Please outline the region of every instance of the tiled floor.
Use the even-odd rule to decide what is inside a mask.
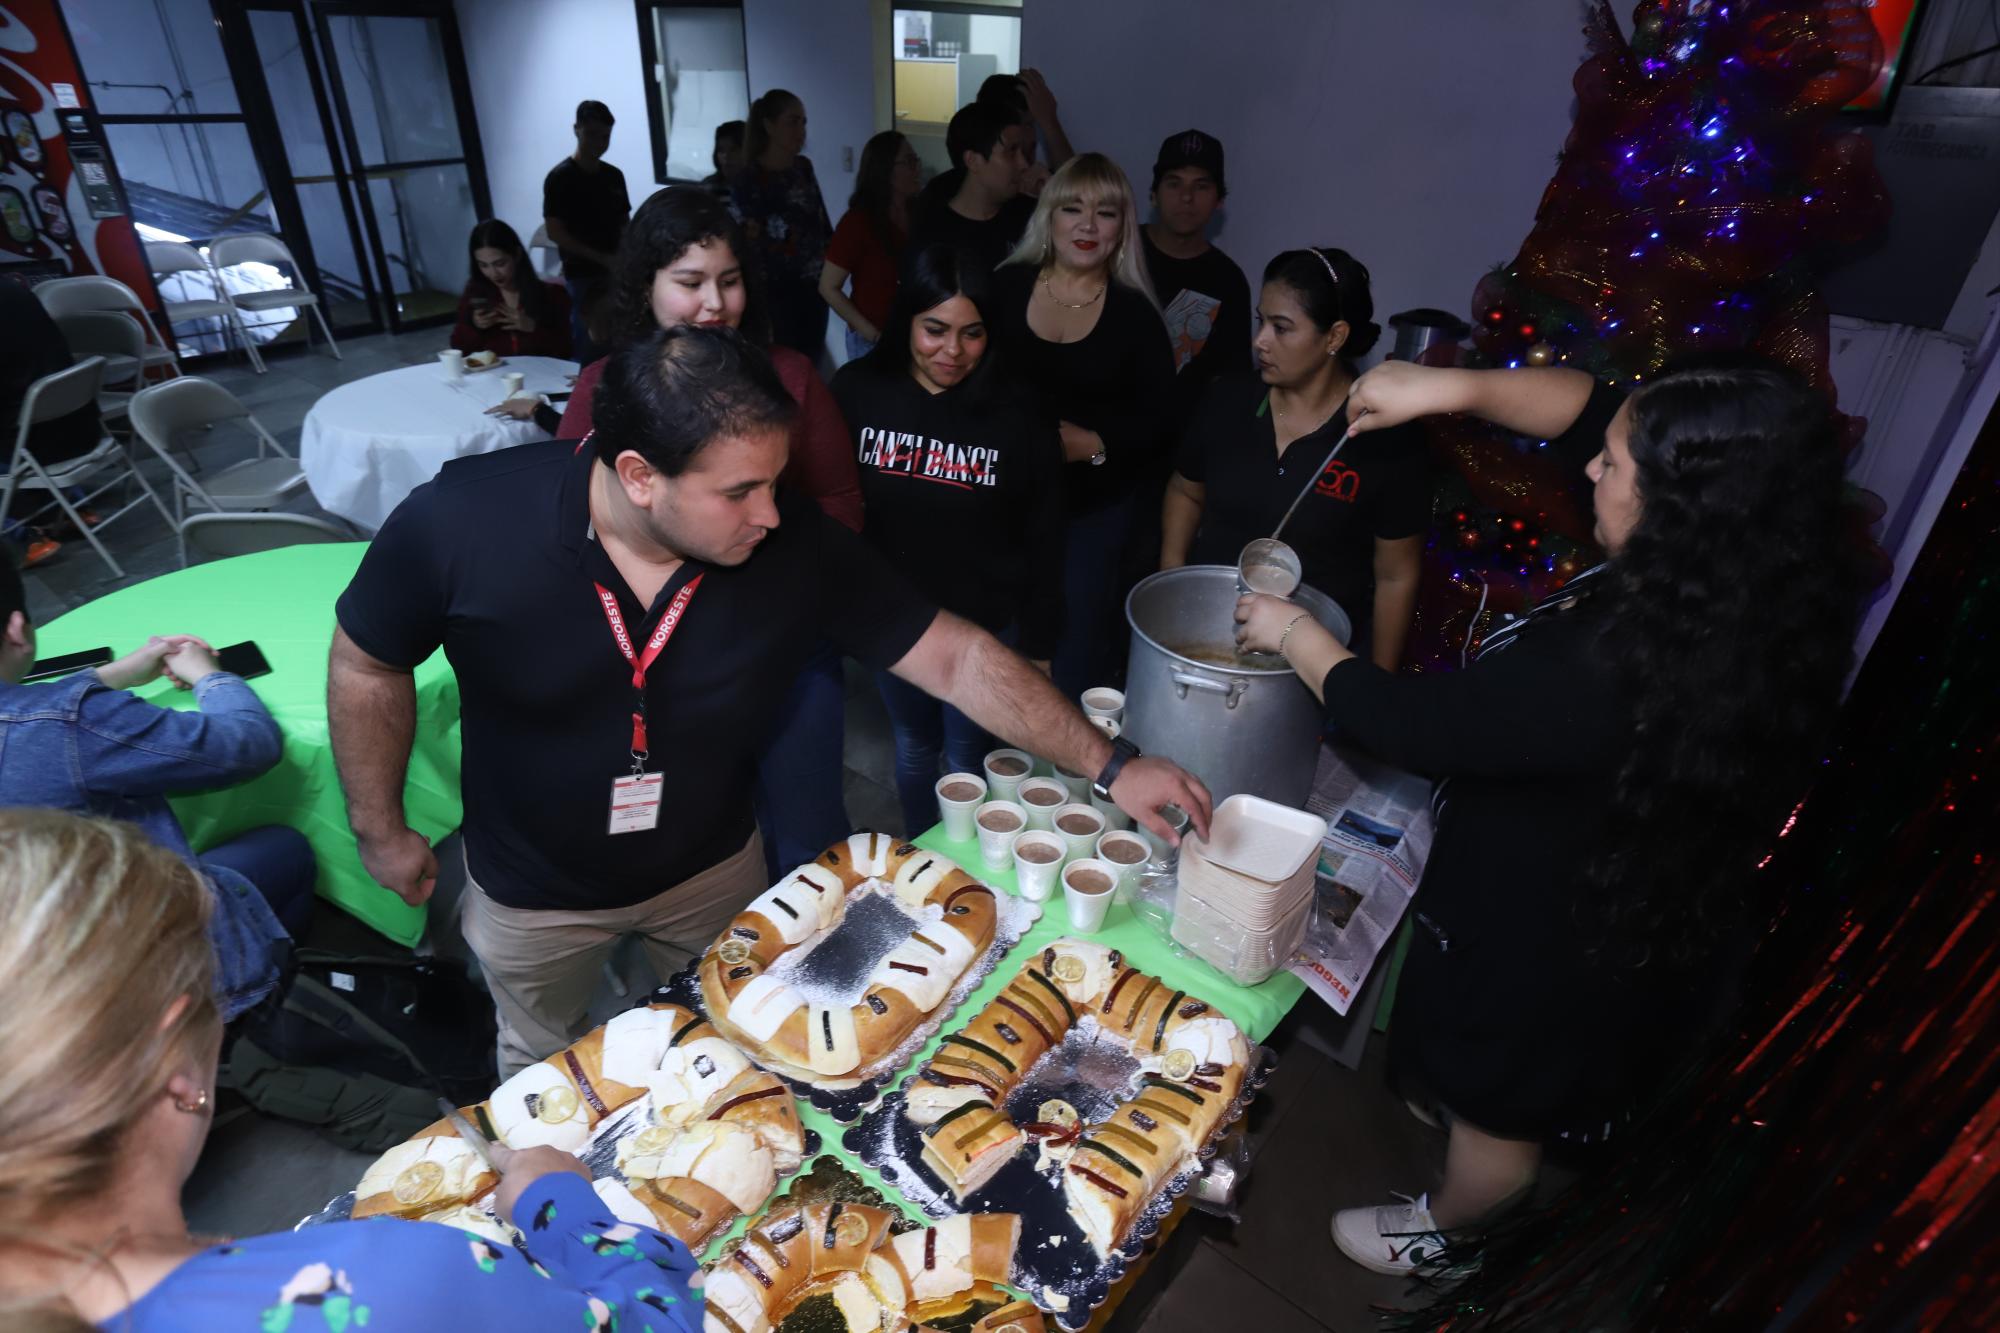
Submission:
[[[1355,1333],[1373,1326],[1372,1304],[1398,1301],[1405,1284],[1363,1271],[1338,1255],[1327,1236],[1328,1211],[1336,1205],[1388,1202],[1391,1189],[1416,1193],[1430,1186],[1442,1157],[1443,1136],[1418,1124],[1387,1090],[1382,1071],[1383,1041],[1376,1038],[1358,1072],[1328,1058],[1330,1014],[1308,996],[1272,1038],[1279,1067],[1248,1119],[1253,1165],[1242,1190],[1236,1223],[1196,1213],[1178,1229],[1118,1314],[1114,1327],[1158,1333],[1240,1327],[1275,1333],[1296,1329]],[[186,1192],[191,1224],[201,1232],[239,1234],[289,1227],[354,1182],[369,1158],[334,1147],[306,1129],[245,1113],[218,1126]],[[238,366],[202,371],[235,392],[286,446],[295,449],[305,412],[326,389],[378,371],[429,360],[444,341],[443,331],[399,337],[382,336],[345,342],[340,363],[321,352],[277,352],[262,378]],[[893,752],[885,714],[867,677],[849,672],[846,796],[855,826],[902,831],[891,779]],[[118,586],[85,544],[73,541],[52,563],[29,573],[31,611],[42,621]],[[132,582],[176,568],[177,549],[165,522],[148,510],[134,512],[109,536]],[[385,951],[393,946],[330,909],[314,928],[313,944],[354,951]],[[456,858],[446,849],[436,921],[449,922],[459,883]],[[242,442],[217,439],[196,450],[205,468],[231,462]],[[619,961],[633,995],[652,984],[637,950],[628,950]],[[457,940],[447,926],[432,943],[445,952],[457,951]],[[604,1014],[624,1006],[607,985],[599,999]],[[308,496],[292,507],[316,513]]]

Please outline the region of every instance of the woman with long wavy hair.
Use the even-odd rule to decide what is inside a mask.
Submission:
[[[1054,680],[1069,694],[1109,681],[1120,662],[1113,650],[1126,641],[1116,599],[1132,553],[1127,550],[1142,497],[1156,510],[1166,474],[1175,365],[1170,341],[1144,266],[1136,203],[1128,179],[1103,154],[1085,153],[1067,160],[1044,187],[1022,240],[994,275],[995,318],[1001,348],[1019,380],[1037,394],[1044,415],[1058,423],[1065,461],[1068,520],[1064,585],[1065,621],[1054,664]]]
[[[1699,1033],[1717,987],[1715,958],[1741,922],[1755,858],[1799,797],[1848,673],[1860,600],[1835,422],[1825,398],[1776,365],[1746,363],[1671,371],[1626,399],[1575,370],[1462,371],[1388,362],[1360,377],[1349,397],[1356,432],[1443,412],[1469,412],[1551,443],[1559,457],[1588,464],[1598,543],[1607,558],[1539,606],[1491,632],[1467,670],[1396,677],[1354,656],[1290,602],[1253,595],[1238,604],[1239,642],[1283,654],[1324,703],[1327,724],[1391,762],[1437,778],[1437,832],[1413,914],[1416,927],[1396,1000],[1393,1068],[1400,1081],[1433,1097],[1451,1119],[1444,1179],[1433,1196],[1335,1214],[1333,1236],[1344,1253],[1377,1272],[1404,1273],[1443,1244],[1440,1234],[1481,1222],[1530,1189],[1547,1143],[1591,1144],[1615,1132]]]

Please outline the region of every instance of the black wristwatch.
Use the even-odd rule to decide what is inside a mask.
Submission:
[[[1111,801],[1110,788],[1126,764],[1132,759],[1139,757],[1142,753],[1137,746],[1127,739],[1120,737],[1113,740],[1113,754],[1092,784],[1093,791],[1101,800]]]

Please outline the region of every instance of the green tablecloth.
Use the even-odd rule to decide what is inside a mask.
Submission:
[[[1264,1041],[1306,990],[1304,981],[1284,970],[1252,988],[1238,985],[1201,960],[1179,954],[1133,914],[1128,906],[1113,904],[1104,929],[1085,937],[1123,952],[1136,967],[1217,1007],[1240,1027],[1252,1042]],[[1071,932],[1060,890],[1044,904],[1043,916],[945,1022],[937,1033],[890,1083],[892,1088],[930,1057],[946,1033],[953,1032],[981,1010],[1010,981],[1026,959]],[[822,1151],[868,1182],[910,1218],[927,1224],[930,1220],[876,1172],[848,1150],[842,1140],[847,1128],[800,1098],[801,1123],[821,1135]],[[945,854],[982,882],[1009,894],[1016,893],[1016,877],[1011,867],[1001,872],[986,868],[974,840],[959,843],[948,840],[939,824],[914,840],[919,846]],[[709,1245],[703,1258],[714,1259],[750,1222],[742,1218]],[[813,1158],[800,1169],[810,1171]]]
[[[400,944],[414,945],[422,934],[426,909],[410,906],[374,882],[362,867],[349,826],[328,738],[326,699],[327,665],[335,601],[354,573],[366,544],[303,545],[196,566],[119,590],[52,621],[40,630],[38,652],[43,658],[105,645],[121,656],[154,634],[195,633],[218,647],[254,639],[273,670],[250,683],[284,730],[284,753],[276,768],[251,783],[221,791],[175,798],[172,806],[197,851],[258,826],[283,823],[305,833],[319,858],[317,892]],[[418,718],[404,801],[410,826],[435,841],[460,823],[458,696],[455,678],[440,652],[416,670]],[[192,696],[163,680],[137,690],[139,696],[166,706],[193,707]]]

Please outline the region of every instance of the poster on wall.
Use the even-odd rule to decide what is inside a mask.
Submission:
[[[90,109],[87,89],[54,0],[0,0],[0,271],[35,279],[97,273],[125,282],[150,306],[158,303],[139,237],[130,222],[99,124]]]

